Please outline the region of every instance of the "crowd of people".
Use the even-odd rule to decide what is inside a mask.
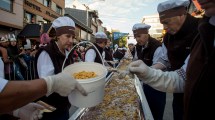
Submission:
[[[143,82],[143,89],[151,111],[155,120],[162,120],[166,101],[166,92],[174,93],[173,105],[173,110],[174,120],[188,120],[209,119],[213,117],[213,112],[209,110],[213,108],[213,73],[214,64],[215,12],[215,0],[197,0],[205,12],[203,18],[196,18],[190,15],[187,11],[190,1],[186,0],[167,0],[167,1],[159,3],[157,9],[159,14],[161,25],[162,23],[166,32],[161,42],[150,36],[149,31],[150,25],[143,23],[138,23],[134,24],[132,30],[138,44],[129,43],[127,49],[122,47],[113,49],[110,40],[104,32],[99,32],[95,33],[95,42],[90,45],[83,43],[76,46],[74,43],[75,33],[75,23],[70,17],[60,17],[54,20],[51,27],[52,33],[41,35],[40,44],[32,45],[32,41],[28,39],[24,39],[24,44],[19,45],[14,33],[0,38],[0,44],[0,114],[10,114],[24,120],[35,120],[39,119],[48,120],[67,120],[69,117],[69,110],[71,106],[68,100],[68,96],[73,90],[77,90],[84,95],[88,95],[84,89],[73,77],[61,72],[63,68],[75,62],[96,62],[109,67],[116,67],[116,61],[123,59],[133,59],[132,63],[128,65],[128,70],[132,73],[136,74],[139,79]],[[46,107],[34,102],[41,100],[57,108],[52,113],[43,113],[40,111]],[[0,119],[4,119],[9,116],[0,115]]]
[[[47,34],[41,35],[40,42],[36,47],[32,47],[31,43],[33,42],[29,39],[25,39],[24,44],[19,45],[14,34],[9,37],[1,37],[0,45],[1,55],[1,91],[0,97],[2,98],[0,103],[2,107],[7,106],[7,109],[1,109],[1,113],[9,112],[11,110],[22,106],[28,102],[32,102],[34,101],[41,100],[57,108],[53,113],[43,113],[42,119],[47,120],[63,120],[69,118],[69,109],[71,106],[67,97],[69,90],[78,89],[81,93],[86,95],[85,90],[74,80],[73,82],[71,76],[64,75],[61,69],[75,62],[97,62],[103,64],[103,62],[108,66],[113,66],[113,52],[110,47],[111,43],[107,36],[104,32],[97,32],[95,35],[95,43],[90,44],[84,43],[75,46],[74,42],[75,32],[74,34],[75,27],[75,23],[71,18],[67,17],[60,17],[53,21],[52,28],[55,32],[54,34],[52,31],[52,37],[47,36]],[[41,114],[38,109],[44,108],[44,106],[39,105],[36,103],[30,103],[25,106],[13,111],[14,117],[19,117],[23,119],[36,118],[41,118]],[[4,119],[8,118],[8,115],[1,115],[0,118]],[[23,113],[26,109],[31,111],[31,114]],[[9,103],[13,101],[18,100],[15,105]],[[15,96],[20,95],[15,99],[12,98],[13,94]],[[27,95],[34,94],[36,95],[33,97]],[[65,65],[63,63],[66,58]],[[13,90],[9,89],[13,86]],[[71,51],[71,54],[67,54]],[[18,110],[21,113],[17,113]],[[34,91],[38,89],[41,90]],[[15,89],[19,89],[18,91]],[[8,100],[9,102],[5,102]],[[58,81],[63,80],[60,82]]]

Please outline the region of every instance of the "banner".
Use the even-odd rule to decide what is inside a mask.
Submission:
[[[126,35],[128,35],[128,33],[115,32],[111,33],[113,34],[113,40],[117,40],[125,36]]]
[[[113,47],[115,50],[115,47],[116,43],[118,47],[125,47],[127,43],[127,36],[130,34],[128,33],[114,32],[113,31],[112,36]]]

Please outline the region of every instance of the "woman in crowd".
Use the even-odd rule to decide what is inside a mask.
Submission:
[[[37,53],[35,58],[36,62],[37,74],[39,78],[60,73],[62,70],[62,65],[64,67],[66,66],[73,63],[73,60],[71,56],[66,57],[68,54],[68,49],[72,46],[73,40],[75,36],[75,24],[73,20],[68,17],[63,16],[65,17],[60,17],[54,20],[52,24],[52,29],[50,32],[52,39],[49,44],[46,45],[48,46],[42,47],[40,48]],[[53,106],[57,108],[57,110],[51,113],[45,113],[43,119],[46,120],[67,120],[69,117],[69,112],[70,104],[67,97],[63,97],[56,93],[52,93],[50,96],[42,98],[42,100]],[[68,58],[67,59],[64,66],[63,65],[63,63],[66,58]]]
[[[7,48],[8,52],[8,55],[13,62],[14,63],[9,66],[11,66],[10,68],[12,69],[12,73],[11,78],[13,80],[24,80],[23,73],[22,74],[20,69],[21,65],[23,65],[23,68],[27,69],[25,71],[28,69],[26,65],[27,64],[21,64],[21,60],[22,58],[23,60],[22,55],[26,53],[25,52],[24,50],[19,53],[19,50],[17,45],[17,41],[14,34],[12,34],[9,39],[10,41],[9,47]]]

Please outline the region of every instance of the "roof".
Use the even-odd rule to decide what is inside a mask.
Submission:
[[[17,37],[20,38],[36,38],[40,37],[40,32],[41,26],[38,24],[27,24],[18,35]]]
[[[84,29],[90,32],[90,33],[94,33],[93,32],[91,28],[87,26],[87,11],[83,10],[76,9],[72,8],[65,8],[65,16],[68,16],[73,19],[75,23],[83,29]]]
[[[82,10],[71,8],[65,8],[65,14],[68,14],[74,17],[78,20],[85,25],[87,25],[87,11],[86,10]]]

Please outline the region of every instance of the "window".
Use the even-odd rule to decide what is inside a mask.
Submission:
[[[25,22],[28,23],[35,23],[36,22],[35,18],[36,20],[36,16],[33,14],[26,12],[25,13]]]
[[[0,0],[0,8],[8,11],[11,12],[14,10],[12,8],[13,4],[13,0]]]
[[[86,40],[87,38],[87,32],[82,30],[81,31],[81,39],[82,39]]]
[[[49,0],[44,0],[43,2],[44,6],[49,7],[51,7],[51,1]]]
[[[93,29],[93,33],[94,35],[97,31],[97,27],[93,25],[91,27],[92,31]]]
[[[94,18],[90,19],[94,22],[95,22],[95,19]]]
[[[61,15],[62,15],[62,8],[58,6],[56,6],[56,12]]]

